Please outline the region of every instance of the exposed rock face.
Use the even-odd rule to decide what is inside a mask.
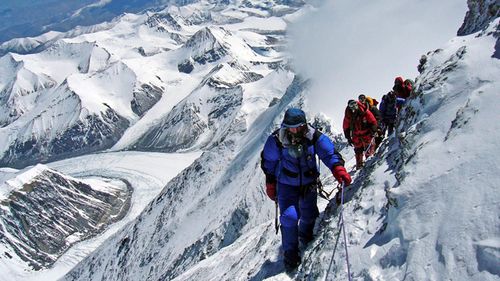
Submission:
[[[165,26],[177,31],[181,30],[182,28],[175,18],[169,13],[157,13],[148,17],[146,24],[147,25],[152,28],[158,28],[159,31],[164,30],[165,30]]]
[[[111,223],[120,220],[125,214],[129,207],[130,201],[130,187],[126,190],[117,189],[107,192],[94,189],[89,185],[74,178],[70,178],[40,165],[34,168],[38,174],[22,185],[21,189],[12,191],[7,199],[0,201],[2,208],[0,208],[0,243],[7,245],[22,259],[27,262],[36,270],[48,267],[74,243],[97,234]]]
[[[456,34],[460,36],[471,34],[481,30],[485,27],[494,19],[500,16],[500,1],[496,0],[469,0],[467,1],[469,9],[465,17],[464,22]]]
[[[175,107],[163,122],[156,127],[152,129],[137,142],[136,148],[147,150],[160,151],[176,151],[180,149],[187,149],[197,144],[203,146],[209,143],[216,143],[222,135],[217,132],[224,132],[227,128],[228,122],[231,122],[241,106],[242,100],[242,91],[241,87],[215,90],[209,87],[204,87],[190,99]],[[200,109],[209,107],[210,111]]]
[[[214,32],[218,32],[228,34],[230,33],[221,28],[211,28],[207,27],[202,29],[196,33],[185,43],[184,48],[191,50],[191,56],[196,63],[202,64],[214,62],[225,56],[228,52],[227,48],[224,43],[219,41],[217,37],[214,34]]]
[[[133,112],[139,116],[142,116],[161,99],[163,91],[162,89],[154,85],[148,84],[143,84],[140,89],[136,90],[133,94],[134,98],[131,103],[132,108]]]

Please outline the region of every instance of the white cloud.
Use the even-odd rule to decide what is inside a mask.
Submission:
[[[86,6],[76,11],[72,16],[73,17],[77,16],[85,9],[96,7],[102,7],[111,2],[113,1],[111,0],[100,0],[96,3],[94,3]]]
[[[332,118],[337,128],[341,127],[344,109],[348,99],[357,97],[360,92],[379,99],[392,87],[394,77],[401,76],[414,79],[417,75],[417,67],[420,56],[439,47],[455,36],[467,10],[466,1],[448,0],[435,1],[427,0],[339,0],[325,2],[314,12],[310,13],[291,25],[290,29],[291,39],[291,50],[298,70],[314,80],[310,100],[312,109],[324,112]]]

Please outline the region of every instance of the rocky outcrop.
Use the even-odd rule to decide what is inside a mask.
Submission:
[[[469,10],[466,15],[463,23],[459,30],[458,29],[457,35],[461,36],[471,34],[481,30],[487,26],[492,20],[500,16],[500,4],[498,0],[467,0]]]
[[[131,103],[132,108],[133,112],[139,116],[142,116],[158,102],[161,98],[163,91],[163,89],[151,84],[143,84],[140,88],[134,91],[133,95],[133,99]]]
[[[131,187],[125,190],[115,189],[107,191],[99,190],[77,179],[65,176],[42,165],[39,165],[25,173],[35,174],[32,178],[26,180],[11,192],[7,199],[0,201],[1,206],[0,211],[0,242],[10,248],[23,260],[36,270],[48,267],[74,243],[86,239],[99,233],[110,223],[120,220],[129,208]],[[16,185],[15,179],[11,184]]]

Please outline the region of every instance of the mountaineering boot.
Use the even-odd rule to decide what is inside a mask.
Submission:
[[[363,153],[361,152],[362,153],[357,153],[355,154],[356,160],[356,169],[358,169],[358,170],[362,168],[364,163],[363,162]]]
[[[311,233],[299,233],[299,249],[301,252],[306,249],[309,243],[313,240],[313,235],[311,230]]]
[[[300,257],[298,253],[298,250],[290,250],[284,252],[284,262],[285,270],[288,272],[294,271],[300,264],[301,262]]]

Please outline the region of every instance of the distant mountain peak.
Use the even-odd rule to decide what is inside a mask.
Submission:
[[[227,55],[231,57],[230,61],[236,60],[245,61],[251,61],[256,58],[256,54],[244,40],[236,36],[231,32],[219,26],[208,26],[199,30],[189,38],[183,46],[182,49],[185,53],[184,63],[187,61],[192,60],[197,63],[204,64],[214,62],[219,60]]]
[[[148,26],[152,28],[155,27],[159,29],[165,29],[170,28],[175,31],[181,31],[182,27],[180,23],[178,22],[182,19],[176,19],[171,13],[167,12],[161,12],[157,13],[154,13],[148,16],[148,17],[145,23]]]

